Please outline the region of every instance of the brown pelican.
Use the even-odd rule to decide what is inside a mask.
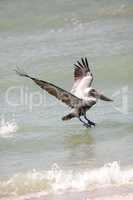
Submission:
[[[100,99],[106,101],[112,101],[111,99],[105,96],[101,93],[95,89],[91,87],[93,80],[93,76],[90,70],[90,67],[88,63],[87,58],[81,58],[81,62],[77,61],[76,65],[75,63],[74,78],[74,84],[72,88],[71,92],[69,92],[53,84],[52,83],[37,79],[31,76],[30,76],[24,72],[22,72],[19,69],[15,70],[18,75],[26,77],[32,80],[43,89],[47,91],[47,92],[55,97],[64,103],[72,109],[70,113],[66,115],[61,119],[64,121],[69,120],[76,117],[77,118],[87,127],[95,126],[95,123],[91,121],[87,118],[86,113],[91,107],[95,105],[98,99]],[[84,120],[82,118],[83,116]]]

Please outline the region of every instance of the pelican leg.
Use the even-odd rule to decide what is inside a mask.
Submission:
[[[90,124],[85,122],[85,121],[81,119],[81,115],[79,118],[79,119],[83,124],[84,126],[88,128],[92,126]]]
[[[84,115],[85,120],[87,121],[90,126],[95,126],[97,124],[88,119],[86,115]]]

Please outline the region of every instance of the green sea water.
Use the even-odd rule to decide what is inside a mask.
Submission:
[[[113,180],[116,184],[120,184],[124,178],[120,179],[120,183],[116,183],[120,176],[125,177],[122,173],[126,174],[126,179],[133,184],[133,153],[133,77],[133,4],[132,0],[110,1],[102,0],[98,1],[84,0],[79,0],[75,1],[69,0],[44,1],[26,0],[21,1],[13,0],[0,0],[0,115],[1,119],[0,132],[0,197],[20,196],[26,194],[37,192],[47,192],[60,189],[59,185],[63,184],[64,176],[69,177],[65,183],[63,189],[74,188],[84,180],[84,172],[87,173],[86,177],[91,177],[82,189],[87,190],[91,184],[100,185],[100,180],[104,179],[106,171],[108,171],[108,179]],[[62,122],[61,119],[69,111],[67,107],[56,100],[37,87],[32,81],[17,76],[13,70],[18,67],[35,77],[54,83],[65,89],[70,91],[73,83],[73,77],[74,63],[83,56],[87,57],[94,75],[94,87],[98,89],[114,99],[114,103],[99,102],[92,110],[88,112],[88,117],[97,123],[96,128],[86,129],[77,119],[67,122]],[[117,169],[117,176],[113,179],[113,172],[109,172],[106,168],[102,168],[101,179],[97,176],[101,167],[108,163],[112,163],[108,169],[114,171]],[[54,173],[54,177],[51,182],[49,174]],[[71,179],[75,181],[75,186],[71,185]],[[92,171],[97,168],[93,175]],[[56,186],[53,179],[56,179]]]

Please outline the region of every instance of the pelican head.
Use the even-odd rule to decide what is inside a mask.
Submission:
[[[113,101],[113,100],[107,97],[100,92],[93,88],[88,88],[88,92],[87,90],[88,96],[89,96],[93,97],[97,99],[99,99],[105,101]]]

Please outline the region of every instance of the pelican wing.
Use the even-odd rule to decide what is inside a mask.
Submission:
[[[51,83],[41,80],[34,78],[30,76],[23,72],[20,72],[20,70],[15,70],[18,75],[26,77],[31,79],[32,80],[39,86],[43,89],[47,91],[50,94],[70,107],[73,108],[77,106],[82,103],[82,100],[79,98],[75,96],[69,92],[68,92],[65,90]]]
[[[90,66],[89,66],[87,58],[85,56],[84,60],[82,57],[81,60],[82,61],[77,61],[76,65],[75,63],[74,66],[75,64],[74,76],[74,80],[77,81],[81,81],[84,77],[88,77],[88,87],[90,87],[92,83],[93,79],[93,76],[90,70]]]

